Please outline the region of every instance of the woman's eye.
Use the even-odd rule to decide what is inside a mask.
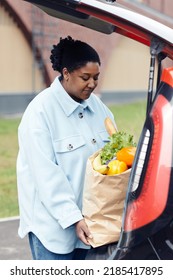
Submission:
[[[84,80],[82,81],[88,81],[90,79],[87,77],[80,77]],[[95,81],[99,80],[98,79],[98,76],[97,76],[92,79]]]
[[[89,78],[87,77],[81,77],[84,81],[88,81]]]
[[[94,80],[97,81],[98,80],[98,76],[94,77]]]

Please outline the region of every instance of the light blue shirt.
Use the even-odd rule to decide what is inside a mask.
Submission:
[[[92,94],[89,99],[79,103],[73,100],[67,93],[62,86],[57,77],[50,87],[41,92],[29,105],[24,114],[18,129],[19,145],[19,152],[17,160],[17,180],[20,215],[19,236],[23,238],[28,232],[32,231],[40,240],[47,249],[53,252],[58,253],[65,254],[73,251],[75,247],[88,248],[77,237],[75,231],[75,223],[83,218],[81,211],[82,207],[82,200],[86,163],[89,156],[102,147],[109,138],[104,126],[104,119],[108,116],[113,119],[113,115],[109,110],[96,95]]]

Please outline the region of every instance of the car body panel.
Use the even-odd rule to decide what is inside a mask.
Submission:
[[[91,0],[69,0],[65,1],[61,0],[60,1],[50,0],[40,1],[42,0],[26,0],[27,2],[32,3],[36,5],[50,15],[64,20],[78,24],[103,33],[110,34],[115,32],[135,40],[143,44],[150,46],[151,41],[153,37],[155,37],[163,41],[165,45],[163,51],[165,53],[173,60],[173,42],[172,29],[154,20],[135,12],[128,9],[116,3],[110,3],[105,1]]]

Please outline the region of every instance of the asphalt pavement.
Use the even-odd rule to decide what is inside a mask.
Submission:
[[[18,230],[19,220],[18,216],[13,218],[5,219],[0,219],[0,260],[30,260],[32,259],[29,246],[28,239],[26,236],[23,240],[18,235]]]

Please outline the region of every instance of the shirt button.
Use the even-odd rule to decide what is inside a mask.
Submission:
[[[70,143],[67,147],[68,150],[72,150],[73,149],[73,145],[71,144]]]
[[[83,113],[79,112],[81,113],[78,114],[79,118],[83,118]]]
[[[95,144],[97,142],[95,141],[97,140],[93,139],[91,140],[92,144]]]

